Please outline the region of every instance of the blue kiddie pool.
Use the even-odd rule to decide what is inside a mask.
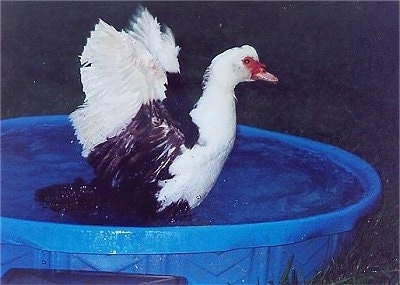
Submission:
[[[214,188],[204,202],[183,220],[159,222],[146,227],[133,225],[127,217],[75,217],[51,211],[33,200],[36,189],[54,184],[70,182],[79,177],[89,180],[94,174],[80,153],[81,149],[74,136],[73,130],[67,116],[47,116],[10,119],[1,121],[1,180],[1,266],[2,274],[13,268],[48,269],[112,272],[122,274],[144,274],[182,276],[186,278],[189,284],[277,284],[285,273],[295,274],[300,282],[310,279],[320,270],[347,244],[353,240],[355,223],[370,210],[380,197],[381,185],[378,176],[371,166],[361,159],[336,147],[297,137],[239,125],[236,144]]]

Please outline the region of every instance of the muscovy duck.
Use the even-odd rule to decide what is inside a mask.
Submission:
[[[215,57],[204,74],[202,95],[189,115],[198,129],[198,136],[195,143],[188,143],[180,126],[170,115],[163,102],[166,97],[167,73],[179,73],[178,53],[180,49],[176,44],[171,30],[167,27],[162,28],[156,18],[152,16],[146,8],[139,8],[126,30],[118,31],[100,19],[88,39],[81,56],[81,80],[86,97],[83,104],[70,115],[76,136],[83,148],[82,154],[94,169],[97,178],[87,185],[81,179],[69,184],[43,188],[36,193],[36,199],[54,210],[70,211],[106,207],[131,212],[144,217],[157,216],[167,213],[173,214],[195,208],[204,200],[216,181],[234,144],[236,127],[236,113],[234,88],[239,82],[261,80],[277,84],[278,78],[266,71],[254,48],[248,45],[228,49]]]

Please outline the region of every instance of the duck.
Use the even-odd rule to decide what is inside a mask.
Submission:
[[[85,98],[83,103],[69,115],[76,137],[82,148],[82,155],[94,170],[95,178],[88,184],[79,179],[66,185],[59,185],[56,192],[54,187],[47,187],[37,193],[36,198],[51,208],[65,212],[74,208],[99,208],[111,205],[143,217],[170,216],[187,212],[199,206],[212,189],[234,145],[236,133],[236,105],[235,86],[241,82],[262,81],[277,84],[278,78],[266,70],[265,64],[261,63],[255,48],[249,45],[229,48],[213,58],[205,72],[202,83],[202,94],[188,115],[196,129],[196,140],[188,138],[180,122],[173,118],[165,105],[168,83],[168,74],[180,74],[179,53],[181,48],[176,45],[174,36],[170,28],[160,24],[147,8],[139,7],[131,19],[127,28],[120,31],[100,19],[91,32],[80,58],[81,81]]]

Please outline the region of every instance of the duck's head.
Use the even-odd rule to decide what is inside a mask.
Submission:
[[[235,47],[227,50],[218,55],[213,59],[209,68],[209,72],[213,72],[215,77],[226,82],[230,82],[235,85],[241,82],[260,80],[276,84],[278,82],[278,78],[272,74],[266,71],[266,65],[260,62],[256,51],[252,46],[246,45],[239,47]],[[207,74],[206,82],[211,74]]]

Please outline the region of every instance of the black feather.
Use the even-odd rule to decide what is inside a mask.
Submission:
[[[169,116],[168,112],[161,101],[152,101],[143,105],[127,127],[117,135],[96,146],[88,157],[88,161],[95,171],[96,178],[88,184],[79,179],[71,183],[54,185],[40,189],[36,193],[36,200],[41,202],[54,211],[77,214],[86,213],[91,215],[95,212],[133,214],[143,218],[151,218],[157,215],[157,211],[160,207],[155,195],[160,189],[158,181],[172,178],[169,169],[170,165],[181,152],[180,148],[185,144],[185,137],[179,128],[179,124]],[[164,216],[180,215],[189,208],[186,201],[178,201],[164,210]]]

